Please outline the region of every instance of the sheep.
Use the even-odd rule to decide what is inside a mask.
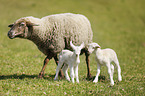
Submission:
[[[76,82],[79,83],[78,70],[78,65],[80,62],[79,56],[82,48],[84,47],[84,43],[83,43],[79,46],[77,46],[73,45],[72,41],[70,41],[70,46],[72,47],[73,51],[74,52],[67,50],[62,50],[59,55],[59,62],[56,70],[56,74],[54,80],[58,80],[58,73],[63,64],[64,64],[63,68],[62,69],[65,76],[68,81],[70,81],[70,78],[69,78],[67,70],[68,70],[68,65],[70,69],[70,74],[72,82],[74,83],[74,75],[76,78]]]
[[[119,63],[116,52],[113,50],[108,48],[106,49],[101,49],[101,47],[96,43],[90,43],[92,44],[88,44],[88,50],[91,54],[94,50],[95,52],[97,64],[97,73],[95,78],[93,82],[95,83],[98,82],[98,77],[100,73],[100,69],[102,65],[106,65],[108,69],[108,75],[109,73],[111,83],[110,83],[112,87],[114,84],[113,75],[114,71],[114,67],[113,64],[110,63],[114,62],[116,64],[118,72],[118,80],[121,81],[122,81],[121,73],[121,69]]]
[[[81,54],[85,53],[86,58],[86,62],[87,66],[88,74],[87,73],[88,78],[91,78],[91,76],[89,64],[89,53],[87,48],[86,45],[92,42],[93,34],[89,20],[83,15],[79,14],[67,13],[63,13],[61,14],[57,14],[46,16],[40,19],[38,18],[32,17],[34,16],[23,17],[17,20],[12,25],[11,23],[8,27],[12,28],[8,31],[8,37],[11,39],[13,39],[17,37],[30,40],[31,41],[36,44],[39,50],[46,55],[46,57],[44,61],[44,64],[40,73],[39,72],[39,76],[41,79],[44,75],[44,71],[48,62],[50,61],[53,57],[56,63],[57,65],[58,63],[58,61],[57,54],[61,52],[61,50],[65,49],[69,49],[71,50],[69,42],[72,40],[76,45],[81,43],[84,42],[85,46],[81,51]]]

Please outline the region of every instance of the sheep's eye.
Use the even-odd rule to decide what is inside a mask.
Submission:
[[[26,23],[21,23],[20,26],[24,26],[25,24]]]

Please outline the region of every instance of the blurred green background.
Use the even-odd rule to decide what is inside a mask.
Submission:
[[[73,96],[82,95],[120,95],[144,95],[145,77],[145,39],[145,1],[143,0],[0,0],[0,66],[0,95],[51,95],[75,95]],[[85,78],[87,73],[84,55],[79,58],[81,58],[81,62],[79,66],[79,72],[80,84],[73,84],[64,80],[57,81],[53,81],[54,76],[56,67],[54,60],[51,60],[47,66],[44,79],[38,79],[37,77],[42,67],[45,56],[43,55],[31,41],[26,40],[17,38],[17,39],[10,40],[7,36],[7,32],[9,31],[8,25],[12,23],[16,20],[22,17],[28,16],[32,16],[36,17],[41,18],[48,15],[62,13],[68,13],[66,12],[83,14],[89,19],[91,23],[94,36],[93,37],[93,41],[99,43],[102,48],[111,48],[115,50],[118,55],[122,72],[123,81],[118,83],[117,78],[117,72],[115,72],[114,77],[115,84],[112,88],[108,87],[110,82],[109,77],[107,72],[107,68],[102,67],[101,72],[101,76],[106,79],[100,79],[98,83],[95,84]],[[93,53],[90,58],[90,62],[91,72],[93,76],[95,76],[97,67]]]

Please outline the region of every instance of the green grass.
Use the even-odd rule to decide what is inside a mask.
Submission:
[[[61,95],[72,96],[105,95],[122,95],[129,96],[137,95],[141,96],[145,95],[145,65],[144,67],[145,61],[145,11],[144,13],[145,5],[144,7],[145,1],[143,0],[86,0],[60,0],[62,1],[54,0],[1,0],[0,3],[0,67],[0,95],[20,96],[27,95],[45,95],[54,96]],[[45,56],[40,52],[34,44],[30,41],[22,39],[16,39],[10,40],[7,36],[7,32],[9,31],[8,24],[12,23],[20,17],[31,16],[39,17],[40,18],[47,15],[58,13],[65,13],[67,12],[78,13],[83,14],[88,17],[91,23],[94,34],[93,41],[98,43],[104,48],[111,48],[115,50],[118,55],[119,60],[122,71],[122,75],[123,81],[118,83],[117,78],[117,70],[115,70],[114,77],[115,84],[113,87],[109,87],[110,83],[109,78],[106,67],[101,67],[101,74],[99,82],[95,84],[88,80],[86,78],[87,71],[86,70],[85,58],[84,55],[80,57],[82,62],[79,65],[79,74],[80,82],[78,85],[77,83],[73,84],[65,80],[53,81],[54,78],[56,67],[54,60],[50,61],[45,71],[45,79],[38,79],[37,77],[42,67]],[[90,58],[91,68],[91,72],[93,76],[95,76],[97,67],[93,53]]]

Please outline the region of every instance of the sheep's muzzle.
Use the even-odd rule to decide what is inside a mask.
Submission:
[[[10,31],[8,32],[8,36],[11,40],[12,39],[16,37],[18,37],[24,33],[20,32],[20,33]]]

